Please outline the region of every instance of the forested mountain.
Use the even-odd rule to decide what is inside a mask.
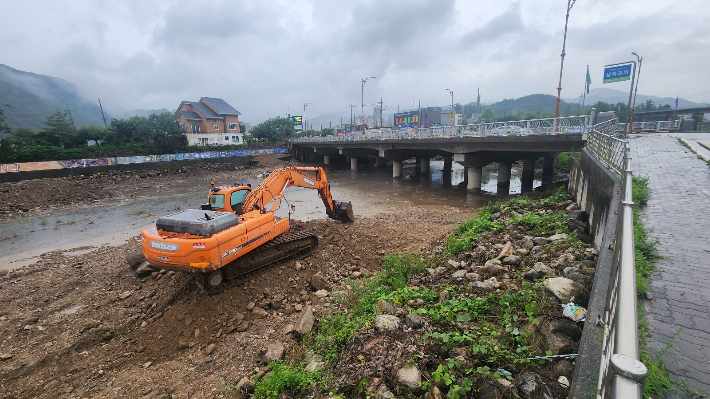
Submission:
[[[45,128],[44,122],[47,116],[58,110],[71,112],[71,117],[77,127],[88,125],[103,125],[103,121],[98,103],[94,104],[88,103],[81,98],[74,84],[62,79],[28,72],[20,71],[0,63],[0,105],[10,105],[4,108],[7,123],[13,130],[20,127],[36,130]]]

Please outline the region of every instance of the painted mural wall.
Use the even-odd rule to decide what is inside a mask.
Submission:
[[[5,173],[61,169],[80,168],[100,166],[161,162],[203,159],[210,159],[232,157],[251,156],[263,154],[283,154],[288,153],[288,149],[283,148],[279,149],[238,150],[230,151],[215,151],[173,154],[152,155],[123,157],[99,158],[71,160],[51,161],[4,164],[0,164],[0,173]]]

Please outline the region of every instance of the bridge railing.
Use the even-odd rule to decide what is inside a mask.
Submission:
[[[396,130],[381,130],[375,129],[368,131],[342,135],[315,136],[292,139],[293,142],[339,142],[372,140],[451,138],[501,136],[519,136],[576,133],[587,133],[589,125],[589,116],[580,116],[513,121],[471,124],[454,126],[446,126],[427,128],[403,128]]]
[[[627,142],[616,137],[619,133],[618,128],[618,122],[615,118],[596,125],[589,129],[586,146],[603,162],[621,174],[624,166],[623,162],[627,149]]]
[[[640,359],[638,324],[633,217],[632,182],[628,142],[612,136],[618,131],[618,121],[614,119],[591,127],[588,135],[587,148],[621,175],[622,186],[618,214],[610,278],[605,307],[605,313],[600,321],[604,328],[597,395],[597,399],[623,399],[628,398],[641,399],[644,381],[648,371]]]

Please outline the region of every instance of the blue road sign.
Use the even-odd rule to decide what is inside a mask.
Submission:
[[[605,65],[603,82],[604,84],[609,83],[618,82],[628,80],[631,78],[632,64],[624,64],[626,65],[606,66]]]

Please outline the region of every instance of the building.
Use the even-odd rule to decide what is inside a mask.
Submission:
[[[416,110],[394,114],[394,127],[432,127],[441,125],[442,121],[441,115],[442,115],[441,107],[427,107]]]
[[[188,145],[196,145],[200,146],[213,145],[244,144],[243,132],[240,131],[239,122],[239,112],[225,101],[219,98],[202,97],[199,102],[183,101],[174,114],[186,134]]]

